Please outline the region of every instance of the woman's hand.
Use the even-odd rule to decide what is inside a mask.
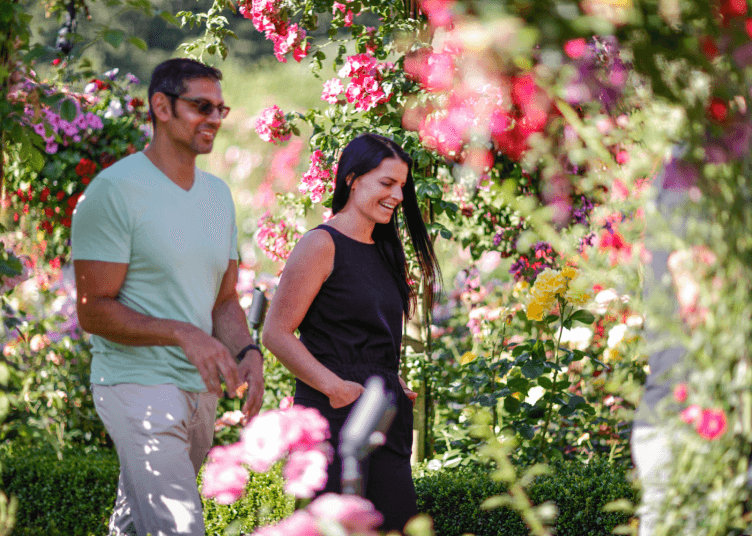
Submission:
[[[407,397],[409,398],[413,405],[414,406],[417,398],[419,394],[413,391],[409,388],[404,380],[400,377],[399,376],[399,381],[402,388]]]
[[[344,407],[356,401],[365,390],[363,386],[355,382],[344,380],[341,383],[329,396],[330,404],[334,409]]]

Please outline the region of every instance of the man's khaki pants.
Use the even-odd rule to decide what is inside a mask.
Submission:
[[[120,465],[118,492],[114,511],[110,519],[110,536],[135,535],[140,536],[205,535],[202,506],[196,483],[196,477],[212,444],[217,397],[207,393],[186,392],[172,384],[152,385],[128,384],[93,385],[92,390],[96,408],[117,449]]]

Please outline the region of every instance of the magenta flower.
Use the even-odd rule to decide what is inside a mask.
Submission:
[[[586,47],[586,42],[584,38],[576,38],[578,39],[573,39],[566,42],[563,48],[567,56],[573,59],[579,58],[585,53]]]
[[[302,177],[298,189],[301,194],[309,193],[312,202],[317,203],[321,202],[324,194],[332,191],[332,185],[336,176],[336,163],[330,169],[325,160],[323,152],[317,149],[311,156],[311,162],[309,168]]]
[[[327,481],[327,470],[328,460],[326,455],[321,450],[299,450],[291,453],[283,471],[285,482],[284,488],[286,492],[300,498],[313,498],[315,492],[324,488]]]
[[[274,143],[278,141],[287,141],[291,136],[291,127],[287,122],[284,114],[278,106],[274,105],[263,110],[255,120],[254,124],[256,132],[262,140]]]
[[[335,521],[350,531],[358,533],[369,533],[377,528],[382,523],[383,517],[368,500],[354,495],[339,495],[331,493],[326,493],[318,498],[309,505],[307,509],[314,517],[324,521]]]
[[[338,100],[338,96],[344,91],[344,87],[341,81],[337,78],[334,78],[324,83],[321,99],[331,104],[336,104]]]
[[[210,460],[205,469],[202,481],[202,494],[207,497],[214,497],[220,504],[230,504],[236,501],[242,494],[248,481],[249,476],[247,470],[239,463],[242,459],[242,447],[239,443],[225,447],[219,446],[212,449],[209,454]]]
[[[680,415],[682,421],[689,424],[695,421],[700,415],[702,411],[699,405],[694,404],[689,406],[682,411]]]
[[[680,403],[684,403],[687,398],[688,392],[686,384],[680,383],[675,386],[673,392],[674,398]]]
[[[280,412],[282,413],[283,440],[286,449],[293,451],[298,450],[307,450],[315,447],[330,437],[328,422],[317,409],[294,406]]]
[[[241,440],[244,451],[243,460],[254,472],[267,472],[273,464],[282,459],[287,454],[287,445],[284,439],[282,416],[279,411],[268,411],[255,417],[244,429],[241,433]]]
[[[708,440],[714,440],[721,436],[726,431],[727,425],[727,419],[723,410],[705,409],[702,412],[695,424],[696,430],[699,435]]]

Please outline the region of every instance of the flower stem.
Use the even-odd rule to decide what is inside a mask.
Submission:
[[[554,361],[556,365],[553,376],[553,382],[551,396],[548,402],[548,407],[545,422],[542,428],[539,446],[534,462],[537,463],[540,456],[543,452],[545,441],[553,410],[553,400],[557,391],[557,381],[559,369],[559,348],[563,333],[565,313],[566,303],[561,297],[559,299],[561,314],[559,331],[554,350]],[[553,339],[553,334],[551,334]]]

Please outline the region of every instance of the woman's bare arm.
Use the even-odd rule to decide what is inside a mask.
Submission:
[[[308,233],[299,241],[288,259],[265,320],[262,338],[264,346],[272,352],[284,366],[303,382],[326,395],[334,408],[343,407],[355,401],[365,389],[360,384],[342,379],[319,362],[306,348],[294,334],[305,316],[310,306],[333,267],[335,246],[327,231],[315,230]]]

